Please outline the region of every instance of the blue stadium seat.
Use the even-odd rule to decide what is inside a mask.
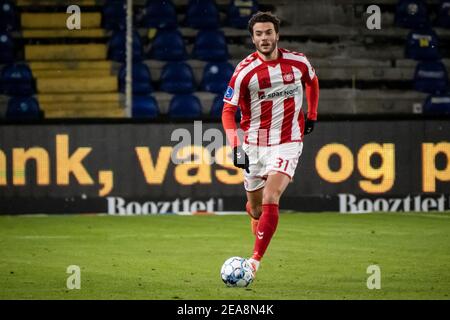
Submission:
[[[41,118],[41,114],[37,100],[33,97],[12,97],[8,102],[6,113],[6,118],[14,120],[26,120],[39,119]]]
[[[30,95],[34,93],[34,88],[32,72],[28,66],[24,64],[11,64],[6,66],[2,69],[1,76],[2,90],[5,94],[13,96],[26,96]]]
[[[159,30],[156,35],[153,41],[151,49],[149,54],[149,58],[166,61],[179,61],[187,59],[187,54],[183,38],[181,34],[178,30]]]
[[[226,62],[209,62],[205,67],[203,71],[202,81],[200,86],[201,90],[219,94],[224,94],[227,87],[228,83],[231,78],[234,71],[233,67],[230,63]]]
[[[210,113],[211,117],[215,119],[220,119],[222,115],[223,106],[224,106],[223,98],[223,94],[219,94],[214,98]],[[240,122],[241,117],[241,113],[239,109],[236,113],[235,118],[236,122]]]
[[[159,115],[159,107],[157,102],[155,98],[151,96],[133,96],[132,105],[132,118],[157,118]]]
[[[200,100],[196,96],[188,94],[184,94],[180,95],[175,95],[170,102],[168,114],[170,118],[177,119],[199,119],[202,115],[202,106]]]
[[[441,0],[438,11],[437,25],[442,27],[445,28],[450,28],[450,0]]]
[[[220,20],[219,11],[214,1],[215,0],[189,0],[188,7],[186,13],[186,18],[185,22],[187,26],[192,28],[199,29],[214,29],[220,27]]]
[[[178,24],[177,21],[177,16],[175,7],[171,0],[150,0],[146,3],[145,12],[144,16],[142,20],[142,26],[148,28],[167,29],[176,28]]]
[[[194,43],[193,54],[194,58],[205,61],[224,61],[228,60],[229,56],[228,52],[228,48],[224,34],[221,30],[202,30],[198,32],[198,33]]]
[[[126,30],[126,4],[124,0],[108,0],[104,5],[102,12],[102,24],[105,29],[110,30]]]
[[[248,22],[252,15],[258,11],[258,2],[255,0],[231,0],[228,7],[227,16],[228,25],[232,27],[242,29],[246,29],[248,25]]]
[[[160,89],[166,92],[178,94],[179,93],[192,93],[195,89],[195,85],[193,72],[191,66],[184,62],[170,62],[165,65],[162,70],[160,78],[161,82]]]
[[[438,61],[425,61],[417,64],[415,71],[414,80],[414,89],[418,91],[435,94],[436,93],[441,93],[447,91],[448,83],[448,75],[445,66],[442,62]]]
[[[224,105],[223,99],[223,95],[218,95],[214,98],[210,113],[211,117],[215,118],[216,119],[220,119],[222,114],[223,105]]]
[[[410,32],[407,37],[407,42],[406,46],[405,55],[408,58],[418,60],[436,60],[440,59],[440,56],[438,48],[438,39],[436,33],[431,29],[427,30],[415,31]]]
[[[425,101],[423,107],[423,113],[426,114],[431,114],[450,115],[450,92],[449,94],[448,92],[440,95],[429,95]]]
[[[147,65],[141,62],[137,62],[133,64],[132,71],[132,80],[133,78],[132,88],[133,94],[147,94],[152,92],[153,88],[151,82],[151,74],[149,69]],[[126,66],[125,64],[120,67],[119,73],[119,92],[125,92],[126,74]]]
[[[124,62],[126,58],[126,31],[118,31],[113,34],[109,42],[108,52],[108,56],[111,60],[119,62]],[[133,61],[140,61],[142,58],[142,43],[139,34],[135,31],[133,34]]]
[[[16,9],[14,3],[6,0],[7,1],[3,1],[0,5],[0,31],[10,31],[17,30],[18,25],[18,21]]]
[[[401,27],[415,29],[420,29],[429,26],[429,22],[427,10],[426,6],[424,2],[420,0],[400,0],[396,7],[395,20],[395,24]]]
[[[14,61],[14,45],[12,37],[7,33],[5,32],[0,32],[0,64],[2,64],[9,63]]]

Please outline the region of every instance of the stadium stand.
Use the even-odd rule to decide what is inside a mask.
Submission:
[[[175,95],[171,100],[169,109],[168,113],[171,118],[176,119],[193,119],[200,118],[202,114],[202,105],[198,97],[188,94],[181,94],[179,95]]]
[[[148,55],[151,59],[170,61],[178,61],[183,60],[187,58],[187,54],[182,34],[177,30],[159,30],[156,35],[151,45],[151,48]]]
[[[133,94],[150,94],[153,90],[151,82],[151,76],[149,68],[143,62],[138,62],[133,64],[132,76],[133,80],[132,85],[132,90]],[[123,64],[119,72],[119,91],[122,93],[126,92],[125,91],[126,64]]]
[[[194,76],[190,65],[184,62],[168,62],[164,67],[161,73],[161,78],[160,76],[161,84],[160,89],[166,92],[178,94],[185,93],[192,93],[195,89],[195,85]]]
[[[185,21],[185,25],[192,28],[197,29],[215,29],[220,27],[220,22],[219,11],[214,0],[190,0],[187,8]]]
[[[441,95],[432,95],[428,96],[424,103],[423,109],[423,113],[425,114],[448,115],[450,114],[450,95],[449,93],[445,93]]]
[[[229,81],[234,71],[234,67],[230,63],[226,62],[212,62],[207,64],[204,68],[200,88],[200,90],[214,93],[223,95],[227,87]]]
[[[151,118],[153,119],[159,117],[159,108],[157,102],[155,98],[151,96],[143,96],[133,96],[132,107],[132,118]]]
[[[256,9],[274,11],[282,20],[280,47],[303,52],[307,55],[318,73],[321,87],[320,115],[381,114],[410,114],[416,112],[415,105],[423,104],[429,93],[422,90],[431,84],[416,85],[416,67],[425,61],[443,64],[447,70],[450,66],[450,31],[448,21],[449,1],[383,0],[379,2],[382,13],[382,29],[370,31],[366,26],[366,8],[373,2],[366,0],[306,1],[228,0],[135,0],[134,5],[134,43],[136,47],[134,73],[141,80],[132,87],[135,95],[145,97],[149,94],[157,101],[159,118],[169,115],[170,104],[178,90],[167,86],[167,77],[162,77],[163,69],[170,62],[182,62],[189,67],[181,67],[188,77],[187,88],[179,90],[193,95],[200,100],[202,117],[213,117],[213,103],[224,87],[225,74],[206,71],[209,63],[235,65],[253,51],[253,45],[246,29],[247,20]],[[32,80],[35,97],[47,118],[60,117],[124,117],[124,11],[123,0],[42,0],[3,1],[10,5],[11,11],[2,8],[1,17],[10,15],[12,20],[0,19],[0,70],[14,62],[28,65],[32,73]],[[80,5],[83,17],[81,30],[67,30],[66,25],[68,3]],[[0,101],[0,116],[5,116],[6,104],[12,93],[3,92]],[[439,93],[449,89],[443,81]],[[203,29],[207,23],[211,23],[207,30]],[[224,75],[222,80],[214,78]]]
[[[419,91],[433,94],[446,92],[448,88],[448,74],[445,66],[442,62],[436,61],[424,61],[417,64],[414,79],[414,88]]]
[[[6,112],[6,118],[12,120],[36,120],[41,118],[41,114],[38,103],[34,97],[14,97],[9,100],[8,105]]]
[[[406,52],[405,54],[406,58],[418,60],[437,60],[441,58],[439,52],[438,45],[438,41],[436,33],[431,29],[427,30],[417,31],[412,31],[408,34],[407,39]]]
[[[140,25],[145,28],[170,29],[175,29],[178,25],[176,9],[174,5],[171,1],[167,0],[155,0],[153,1],[148,1],[143,12],[143,17],[140,19],[141,23]]]
[[[242,29],[246,29],[248,26],[248,21],[252,15],[258,11],[258,4],[256,0],[231,0],[229,4],[227,14],[227,18],[228,26],[235,28]]]
[[[3,91],[6,94],[12,96],[26,96],[34,94],[34,87],[32,73],[30,69],[27,65],[23,64],[11,64],[6,66],[2,69],[1,76],[1,80]]]

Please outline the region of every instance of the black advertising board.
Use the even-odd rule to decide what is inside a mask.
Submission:
[[[232,166],[229,151],[220,124],[195,122],[180,124],[156,124],[152,123],[11,125],[0,126],[0,214],[33,213],[98,213],[121,214],[183,213],[201,211],[243,211],[245,203],[242,172]],[[450,210],[450,122],[443,120],[411,120],[375,121],[321,121],[313,133],[305,137],[303,151],[294,179],[283,196],[281,204],[282,209],[300,211],[336,211],[345,212]]]

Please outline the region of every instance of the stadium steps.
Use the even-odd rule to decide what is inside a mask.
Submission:
[[[118,92],[118,80],[116,76],[99,76],[97,77],[80,77],[62,78],[58,77],[52,78],[36,78],[36,85],[38,93],[89,93],[112,92]]]
[[[50,39],[61,38],[65,39],[70,38],[89,38],[87,39],[100,38],[98,39],[108,38],[110,33],[103,29],[97,28],[91,29],[72,30],[64,29],[50,29],[52,30],[42,29],[24,30],[19,34],[25,39]]]
[[[126,113],[124,109],[116,108],[112,108],[106,109],[96,104],[96,108],[89,109],[87,108],[77,109],[76,106],[72,106],[68,105],[65,109],[57,108],[50,110],[44,110],[45,118],[122,118],[126,116]]]
[[[76,103],[97,102],[111,102],[120,103],[123,99],[120,94],[116,93],[75,93],[73,94],[39,94],[37,97],[40,104],[52,104],[64,102]]]
[[[38,44],[40,45],[25,45],[25,59],[28,61],[39,61],[70,60],[105,60],[107,57],[107,51],[108,49],[106,44],[72,44],[44,45]]]
[[[67,18],[70,16],[66,13],[35,13],[23,12],[20,17],[20,19],[22,30],[31,29],[63,29],[67,28],[66,24]],[[83,29],[96,28],[101,28],[101,21],[102,17],[100,12],[83,12],[81,18],[82,16],[82,25]]]
[[[111,71],[107,69],[80,69],[78,70],[37,70],[33,71],[33,76],[40,79],[45,78],[94,78],[110,76],[111,75]]]
[[[47,70],[101,70],[105,69],[109,70],[113,70],[114,62],[106,60],[92,61],[81,61],[75,60],[73,61],[32,61],[28,63],[32,71]]]

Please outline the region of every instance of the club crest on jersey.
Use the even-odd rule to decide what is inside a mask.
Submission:
[[[232,88],[229,86],[228,86],[224,97],[227,99],[231,99],[233,96],[234,92],[233,88]]]
[[[284,73],[283,76],[283,80],[286,82],[291,82],[294,78],[294,74],[291,72],[287,72],[289,73]]]

